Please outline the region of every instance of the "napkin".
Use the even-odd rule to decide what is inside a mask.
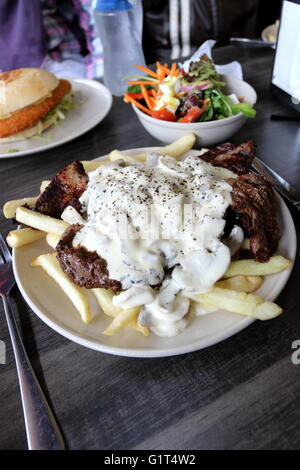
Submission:
[[[188,71],[190,62],[198,60],[202,54],[207,54],[211,59],[212,57],[211,51],[217,41],[209,39],[205,41],[196,51],[193,55],[182,64],[181,65],[186,72]],[[238,61],[234,61],[224,65],[220,65],[214,64],[218,73],[222,74],[226,74],[234,77],[239,79],[243,79],[243,74],[241,65]]]

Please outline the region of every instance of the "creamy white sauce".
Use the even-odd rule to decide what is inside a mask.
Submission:
[[[224,215],[231,201],[231,186],[224,180],[237,176],[228,170],[213,166],[194,156],[188,156],[184,161],[178,161],[173,158],[151,153],[147,162],[124,166],[124,162],[118,161],[100,167],[89,175],[88,188],[80,199],[87,213],[87,218],[82,229],[74,237],[73,243],[75,247],[80,245],[91,251],[95,251],[106,260],[110,278],[120,281],[124,292],[114,297],[113,303],[120,308],[129,308],[142,305],[139,321],[141,325],[150,327],[153,332],[162,336],[172,336],[179,333],[185,326],[191,298],[196,294],[208,291],[217,280],[221,278],[227,269],[230,262],[230,252],[228,247],[220,241],[225,225]],[[73,213],[67,213],[67,217],[74,217]],[[167,276],[165,269],[169,269]]]
[[[145,304],[140,313],[139,322],[141,326],[149,326],[154,333],[160,336],[173,336],[177,334],[185,328],[187,321],[185,317],[189,311],[190,303],[189,299],[184,294],[176,282],[172,279],[166,279],[163,282],[153,301]]]
[[[149,286],[143,285],[136,285],[128,289],[113,297],[113,303],[115,307],[126,309],[146,305],[144,304],[149,304],[155,299],[156,291]]]
[[[243,242],[244,238],[244,234],[243,230],[240,226],[236,225],[235,225],[226,241],[224,241],[225,243],[228,247],[230,251],[231,257],[235,255],[237,253],[241,246]]]
[[[64,210],[61,215],[62,220],[63,220],[69,223],[70,224],[84,224],[84,220],[80,214],[78,212],[73,206],[67,206]]]

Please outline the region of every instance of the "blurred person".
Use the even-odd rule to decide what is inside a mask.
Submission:
[[[0,71],[6,71],[17,68],[26,67],[40,67],[46,54],[47,49],[46,38],[44,30],[42,12],[40,0],[0,0],[0,22],[1,26],[0,31]]]
[[[94,23],[92,4],[92,0],[40,0],[42,3],[42,12],[47,44],[47,55],[42,65],[53,73],[57,75],[86,77],[91,79],[103,77],[103,65],[102,46],[98,33],[95,28]]]
[[[45,68],[58,76],[71,76],[76,77],[99,78],[103,75],[103,62],[101,41],[94,27],[92,4],[92,0],[0,0],[0,22],[1,26],[0,33],[0,70],[5,71],[25,67],[40,67]]]

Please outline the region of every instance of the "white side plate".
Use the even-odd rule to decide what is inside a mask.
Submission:
[[[85,133],[101,122],[108,113],[112,104],[112,96],[109,90],[103,85],[97,81],[85,79],[71,79],[72,88],[75,94],[75,101],[78,105],[77,109],[73,109],[68,112],[65,120],[60,121],[56,127],[52,126],[38,137],[12,143],[0,143],[0,158],[15,158],[51,149],[74,139]],[[20,151],[10,153],[6,153],[6,151],[16,149]]]

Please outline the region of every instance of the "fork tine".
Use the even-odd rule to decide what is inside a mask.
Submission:
[[[11,261],[11,255],[9,250],[1,234],[0,235],[0,248],[2,256],[7,263]]]

